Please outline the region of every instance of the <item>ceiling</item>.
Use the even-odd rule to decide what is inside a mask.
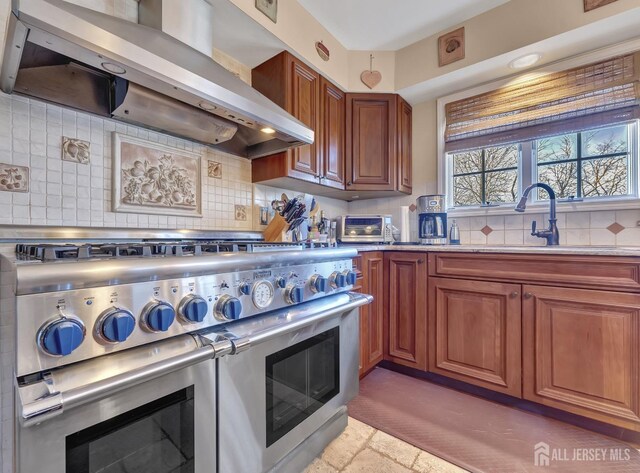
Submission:
[[[328,0],[298,0],[315,18],[349,50],[397,50],[458,24],[505,3],[510,0]]]

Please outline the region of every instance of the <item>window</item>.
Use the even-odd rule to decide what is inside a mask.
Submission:
[[[626,124],[590,129],[575,133],[567,133],[537,140],[452,153],[447,156],[447,161],[450,207],[468,207],[491,206],[514,203],[521,194],[523,189],[533,182],[545,182],[553,188],[559,199],[570,199],[575,202],[639,196],[636,176],[638,165],[637,138],[637,123]],[[533,196],[533,201],[549,199],[546,191],[539,189]]]

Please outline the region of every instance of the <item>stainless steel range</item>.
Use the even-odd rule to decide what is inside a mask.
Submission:
[[[331,248],[310,249],[299,246],[262,244],[254,241],[139,241],[132,242],[19,243],[13,255],[3,250],[2,266],[5,286],[11,286],[11,295],[2,300],[3,331],[14,325],[15,349],[14,371],[16,424],[15,461],[17,472],[113,473],[118,472],[152,473],[299,471],[346,425],[346,402],[357,393],[358,341],[358,307],[371,301],[370,297],[348,292],[356,280],[351,263],[355,250]]]

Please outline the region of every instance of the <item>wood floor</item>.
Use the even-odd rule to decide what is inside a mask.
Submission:
[[[335,473],[339,472],[352,473],[462,473],[466,471],[422,450],[350,417],[348,425],[342,434],[328,446],[320,457],[306,469],[304,473]]]

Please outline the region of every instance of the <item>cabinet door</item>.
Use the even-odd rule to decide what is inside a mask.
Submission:
[[[398,185],[398,190],[404,193],[411,194],[412,190],[412,108],[405,100],[399,97],[398,110],[398,163],[397,167]]]
[[[524,368],[523,389],[525,398],[543,404],[634,430],[640,431],[640,295],[602,291],[530,286],[524,286],[523,339]]]
[[[385,358],[393,362],[425,371],[427,367],[427,274],[426,254],[417,253],[387,252],[385,256],[385,270],[387,278],[386,286],[388,290],[388,345]]]
[[[521,285],[464,280],[436,278],[430,277],[429,289],[430,371],[496,391],[519,397],[521,396]]]
[[[362,285],[362,291],[373,296],[375,300],[369,305],[364,306],[360,309],[361,325],[361,364],[360,375],[362,376],[378,364],[383,358],[383,330],[384,300],[384,280],[383,275],[384,263],[382,252],[367,252],[362,254],[362,270],[363,274]]]
[[[329,186],[344,189],[345,123],[345,94],[338,88],[321,76],[321,102],[320,133],[319,140],[321,164],[321,178],[320,183]]]
[[[317,73],[292,56],[290,64],[291,70],[290,82],[289,111],[294,117],[316,132],[316,142],[319,122],[319,104],[320,78]],[[316,181],[320,173],[317,144],[315,143],[297,147],[290,151],[291,155],[290,167],[292,171],[291,176]]]
[[[396,138],[397,96],[393,94],[347,94],[347,156],[346,160],[347,180],[346,190],[395,190],[396,152]]]

